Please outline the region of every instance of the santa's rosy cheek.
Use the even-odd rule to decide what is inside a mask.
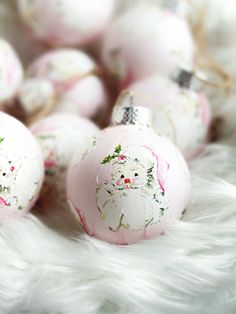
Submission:
[[[117,180],[115,184],[117,185],[115,186],[121,186],[122,184],[122,180]]]
[[[136,185],[140,185],[142,183],[140,179],[135,177],[136,178],[134,178],[132,183]]]

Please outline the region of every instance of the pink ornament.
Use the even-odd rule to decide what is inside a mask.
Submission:
[[[27,70],[25,82],[21,89],[20,98],[22,105],[28,113],[33,113],[35,110],[43,108],[48,102],[55,101],[55,112],[71,112],[76,113],[84,117],[94,117],[98,112],[102,113],[106,109],[108,101],[104,84],[97,74],[97,66],[93,60],[82,51],[71,49],[59,49],[43,55],[34,61]]]
[[[82,46],[87,45],[97,40],[107,26],[112,16],[114,5],[114,0],[63,0],[52,0],[48,1],[44,0],[35,0],[31,1],[25,0],[18,0],[18,6],[19,12],[24,22],[38,39],[45,41],[51,45],[64,46]]]
[[[107,242],[119,244],[127,244],[154,237],[161,234],[173,220],[179,219],[189,202],[191,188],[189,171],[183,158],[175,146],[164,137],[157,135],[148,125],[149,110],[142,107],[136,107],[131,104],[132,100],[128,94],[127,107],[116,107],[113,116],[113,122],[118,125],[105,129],[96,136],[88,147],[86,152],[76,152],[68,172],[67,187],[69,201],[72,210],[83,225],[85,231],[89,234]]]
[[[18,91],[23,78],[23,69],[20,61],[16,53],[10,45],[9,43],[2,39],[0,39],[0,105],[13,99]]]
[[[106,33],[103,41],[102,52],[102,58],[103,62],[112,75],[116,78],[120,86],[124,88],[129,84],[137,80],[151,75],[155,73],[169,74],[181,62],[191,63],[193,61],[194,49],[194,44],[189,27],[186,21],[167,10],[150,6],[140,6],[125,13],[116,19],[109,28]]]
[[[98,128],[90,121],[72,114],[60,113],[62,114],[55,114],[47,117],[39,121],[32,125],[31,129],[43,153],[45,172],[44,193],[43,197],[51,204],[56,200],[57,204],[66,207],[66,190],[65,185],[67,170],[71,160],[76,150],[83,150],[84,145],[86,145],[87,141],[98,132]]]
[[[154,129],[158,134],[162,134],[168,138],[181,150],[185,157],[189,159],[195,156],[202,148],[208,139],[209,128],[211,120],[211,108],[204,94],[196,89],[191,84],[194,80],[194,74],[189,71],[182,69],[179,73],[179,77],[181,80],[181,75],[185,75],[185,81],[176,82],[172,79],[167,78],[156,75],[136,82],[128,87],[128,90],[132,92],[134,96],[136,105],[148,107],[152,110],[152,125]],[[185,86],[180,85],[185,83]]]
[[[40,148],[39,147],[29,130],[20,122],[7,114],[0,113],[0,221],[2,222],[6,217],[23,215],[31,209],[37,199],[43,180],[44,175],[43,166],[43,160]]]

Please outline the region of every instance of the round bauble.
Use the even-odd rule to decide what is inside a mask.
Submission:
[[[22,85],[19,91],[19,100],[23,107],[27,115],[30,115],[41,110],[45,107],[50,105],[50,104],[55,102],[56,98],[54,86],[53,85],[49,80],[43,79],[31,78],[33,79],[27,79]]]
[[[168,11],[157,7],[147,6],[139,6],[127,12],[120,16],[111,24],[104,37],[102,48],[102,59],[104,64],[122,88],[126,87],[130,83],[155,73],[164,74],[169,73],[181,62],[192,63],[194,52],[194,43],[187,21]]]
[[[206,97],[203,93],[192,87],[191,82],[186,80],[192,80],[195,78],[185,76],[185,83],[190,85],[186,86],[182,86],[182,81],[177,82],[174,80],[169,78],[156,75],[136,82],[128,87],[129,91],[133,92],[136,104],[139,105],[149,107],[152,111],[152,126],[156,132],[169,138],[182,152],[187,159],[191,158],[201,151],[203,145],[207,142],[209,133],[209,128],[211,120],[211,109],[208,101]],[[190,74],[190,72],[181,69],[180,74],[180,79],[182,74]]]
[[[92,141],[86,152],[76,152],[68,172],[67,185],[68,197],[72,210],[83,225],[85,231],[89,234],[110,243],[121,244],[127,244],[154,237],[161,234],[173,220],[179,219],[189,203],[191,186],[189,172],[183,158],[175,146],[165,137],[157,135],[147,124],[147,108],[131,106],[129,102],[125,108],[116,108],[112,120],[119,125],[108,128],[99,133]]]
[[[15,96],[19,88],[23,78],[23,69],[20,61],[16,53],[9,43],[2,39],[0,39],[0,105],[11,101]]]
[[[43,180],[44,175],[43,160],[40,148],[29,130],[20,122],[14,118],[4,113],[0,112],[0,222],[6,217],[22,215],[29,211],[34,204],[38,196]]]
[[[95,116],[99,113],[102,114],[107,107],[108,102],[106,89],[101,79],[98,74],[98,68],[94,61],[87,55],[84,52],[72,49],[59,49],[45,54],[36,59],[28,68],[26,74],[26,78],[21,90],[20,98],[22,106],[27,112],[32,113],[38,109],[42,108],[48,105],[51,101],[55,101],[54,108],[54,112],[70,112],[77,113],[82,116],[91,118]]]
[[[25,0],[17,0],[19,12],[23,20],[28,27],[37,38],[46,42],[51,45],[58,46],[82,46],[87,45],[95,41],[103,32],[112,16],[114,5],[114,0],[62,0],[52,0],[48,1],[44,0],[35,0],[31,1]]]
[[[54,114],[36,122],[30,127],[43,153],[45,172],[45,180],[42,198],[47,198],[51,197],[52,201],[56,197],[58,203],[65,204],[66,202],[66,174],[71,160],[76,150],[83,150],[84,146],[87,142],[98,130],[94,123],[88,120],[72,114]]]

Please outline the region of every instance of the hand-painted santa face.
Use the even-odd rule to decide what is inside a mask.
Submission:
[[[120,190],[127,189],[135,189],[142,188],[146,185],[148,181],[147,172],[147,165],[143,164],[142,163],[138,158],[133,159],[131,158],[125,158],[124,162],[114,162],[113,166],[112,183],[116,189]]]
[[[169,165],[153,154],[148,148],[141,146],[131,146],[124,150],[119,144],[115,149],[113,154],[104,158],[98,176],[97,199],[97,205],[103,219],[108,227],[113,231],[117,230],[121,227],[128,228],[135,230],[140,230],[149,225],[159,222],[164,213],[168,208],[168,199],[165,193],[165,182]],[[139,204],[134,206],[135,201]]]

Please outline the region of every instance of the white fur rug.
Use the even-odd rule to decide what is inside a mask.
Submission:
[[[165,235],[157,239],[129,246],[113,246],[80,233],[70,214],[54,210],[48,217],[36,217],[32,215],[25,219],[8,222],[0,227],[0,314],[136,314],[193,314],[224,314],[236,313],[236,148],[236,89],[228,99],[222,92],[213,90],[209,93],[216,114],[223,117],[221,141],[217,144],[208,145],[203,154],[190,164],[193,182],[193,200],[182,221],[178,221],[168,229]],[[209,0],[209,10],[207,24],[207,32],[212,52],[217,60],[228,70],[236,83],[236,42],[235,35],[236,6],[231,0]],[[20,52],[19,37],[11,35],[11,39]],[[10,21],[6,18],[0,20],[0,33],[4,35],[2,23]],[[135,1],[123,0],[123,4],[138,3]],[[204,1],[198,1],[198,5],[202,5]]]

